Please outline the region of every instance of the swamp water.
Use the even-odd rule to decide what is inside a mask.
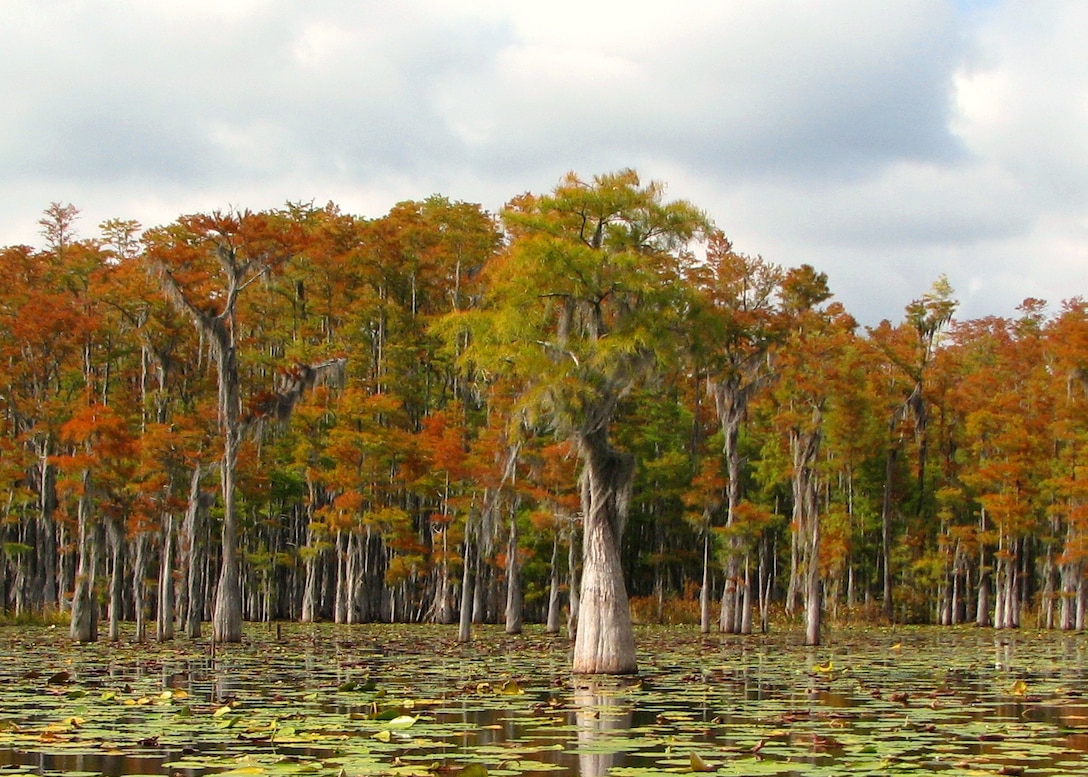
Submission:
[[[569,675],[570,644],[534,629],[513,638],[492,627],[477,628],[470,646],[454,643],[455,627],[369,625],[264,627],[250,624],[243,644],[213,647],[206,641],[73,645],[59,629],[0,628],[0,774],[64,777],[167,775],[182,777],[289,775],[528,775],[641,777],[650,774],[707,772],[725,775],[1088,774],[1088,635],[935,628],[864,629],[831,632],[821,648],[802,648],[796,632],[749,637],[701,636],[692,628],[639,628],[640,678],[590,683]]]

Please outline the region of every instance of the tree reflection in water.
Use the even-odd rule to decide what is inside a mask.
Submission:
[[[602,679],[581,677],[576,680],[573,699],[578,729],[579,765],[581,777],[604,777],[612,767],[623,765],[624,751],[614,741],[616,733],[622,736],[632,728],[635,704],[625,694],[640,681],[629,678],[614,678]]]

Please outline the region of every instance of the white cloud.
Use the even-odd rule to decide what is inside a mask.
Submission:
[[[51,0],[11,0],[5,7],[5,55],[0,64],[0,244],[37,241],[37,218],[50,201],[71,201],[85,211],[84,233],[105,217],[132,217],[149,224],[227,205],[270,208],[287,200],[334,200],[346,209],[378,216],[397,200],[439,193],[496,208],[515,193],[549,188],[571,168],[587,175],[631,165],[707,209],[743,250],[789,265],[807,262],[830,274],[833,288],[859,319],[894,318],[943,271],[959,289],[969,314],[1008,313],[1028,294],[1056,300],[1084,292],[1088,214],[1088,61],[1079,38],[1088,25],[1088,7],[1078,0],[831,0],[817,4],[801,0],[675,0],[644,9],[611,0],[510,3],[503,0],[312,0],[210,0],[181,4],[112,0],[89,4]]]

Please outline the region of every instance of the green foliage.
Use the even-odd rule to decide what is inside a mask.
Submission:
[[[216,331],[232,343],[238,384],[226,407],[236,415],[243,603],[246,618],[299,617],[301,593],[312,584],[316,619],[424,619],[443,595],[455,610],[465,558],[480,583],[480,617],[494,621],[506,582],[501,567],[510,512],[517,510],[527,616],[544,618],[555,548],[565,607],[577,572],[581,507],[576,444],[594,434],[637,461],[622,552],[628,587],[656,616],[661,601],[692,602],[700,585],[703,537],[711,537],[710,593],[716,598],[744,561],[770,586],[768,607],[779,607],[790,588],[797,443],[807,433],[821,443],[810,467],[814,513],[826,544],[819,561],[830,607],[882,597],[885,522],[889,529],[888,567],[899,619],[932,620],[944,612],[955,581],[960,615],[973,614],[980,585],[1014,580],[1022,611],[1045,624],[1076,627],[1074,603],[1088,553],[1088,377],[1088,311],[1076,298],[1054,310],[1027,299],[1016,318],[958,321],[955,291],[942,275],[894,321],[858,331],[817,267],[787,267],[740,251],[692,203],[667,197],[664,185],[623,170],[585,179],[570,173],[549,193],[517,196],[497,215],[439,196],[400,204],[373,220],[302,202],[263,212],[192,213],[151,229],[117,218],[82,239],[77,209],[55,202],[42,218],[44,248],[0,247],[6,282],[0,292],[0,506],[0,595],[12,618],[54,617],[72,597],[74,571],[92,544],[80,514],[122,529],[120,562],[97,563],[97,587],[157,592],[161,580],[202,591],[224,561],[222,542],[212,540],[226,513],[219,482],[224,451],[216,368],[207,334],[191,324],[233,311]],[[138,537],[148,585],[132,586]],[[336,362],[343,368],[320,379],[306,371]],[[233,293],[223,282],[231,263],[239,272]]]

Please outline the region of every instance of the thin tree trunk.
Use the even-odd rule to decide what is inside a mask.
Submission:
[[[579,555],[579,549],[577,525],[572,521],[568,547],[568,592],[569,604],[567,625],[568,637],[573,641],[576,637],[580,612],[580,596],[581,580],[580,567],[577,562]]]
[[[109,580],[108,635],[109,642],[117,642],[120,638],[120,623],[123,611],[124,559],[124,530],[116,520],[110,520],[107,525],[108,537],[111,553],[111,572]]]
[[[148,563],[147,554],[149,539],[148,533],[140,531],[134,539],[135,549],[133,564],[132,594],[136,625],[135,641],[139,643],[147,642],[147,621],[148,611],[146,575]]]
[[[49,463],[50,448],[48,440],[42,444],[40,470],[41,486],[38,522],[39,527],[37,546],[41,578],[38,592],[43,609],[48,610],[58,605],[56,573],[58,556],[54,515],[57,503],[55,473],[53,465]]]
[[[559,538],[559,532],[557,527],[554,535],[549,574],[549,591],[548,608],[546,622],[546,634],[558,634],[561,628],[560,621],[560,582],[558,562]]]
[[[882,576],[883,592],[882,611],[885,618],[890,622],[894,622],[894,607],[891,562],[892,548],[892,506],[893,482],[897,449],[889,444],[886,454],[885,467],[885,479],[881,515],[881,532]],[[896,421],[893,417],[892,432]]]
[[[507,551],[506,577],[507,581],[507,592],[505,612],[505,633],[510,634],[520,634],[523,629],[522,593],[521,589],[517,523],[516,518],[516,509],[512,507],[511,511],[509,541]]]
[[[236,410],[223,412],[226,417],[224,421],[224,455],[220,467],[222,484],[223,512],[221,534],[221,563],[213,616],[213,632],[215,641],[221,643],[235,643],[241,641],[242,629],[242,609],[235,474],[240,435]],[[233,383],[233,395],[237,394],[237,369],[235,365]],[[226,399],[221,398],[221,402],[232,402],[229,391]],[[233,362],[233,346],[231,346],[229,361]]]
[[[472,573],[472,566],[475,561],[472,544],[470,527],[466,523],[463,554],[462,582],[460,600],[459,623],[457,642],[466,643],[471,640],[472,613],[474,596],[474,577]]]
[[[805,623],[805,644],[812,646],[820,644],[820,636],[822,605],[822,589],[820,575],[820,548],[821,536],[817,497],[816,474],[813,468],[821,442],[819,429],[823,413],[817,408],[813,412],[813,429],[805,432],[795,431],[791,434],[791,445],[793,457],[793,472],[794,524],[802,535],[799,544],[803,544]]]
[[[709,516],[704,513],[705,524],[703,542],[702,577],[702,582],[700,592],[700,632],[705,635],[710,633],[710,576],[709,553],[710,539]]]
[[[195,464],[190,481],[189,499],[182,527],[180,544],[184,560],[184,587],[186,603],[185,614],[185,634],[192,639],[200,638],[205,604],[205,566],[207,559],[203,535],[205,514],[208,507],[208,500],[200,487],[201,465]]]
[[[172,640],[174,636],[175,604],[173,572],[174,554],[174,514],[168,511],[163,517],[163,529],[158,588],[158,595],[156,629],[156,639],[160,642]]]
[[[304,563],[305,573],[302,596],[300,621],[304,623],[316,623],[318,610],[318,592],[319,572],[325,552],[316,545],[314,531],[308,528],[306,553]]]
[[[96,573],[98,565],[99,547],[97,522],[91,517],[90,480],[90,471],[84,471],[82,478],[82,491],[78,505],[78,532],[80,551],[72,603],[72,611],[70,625],[70,637],[73,641],[86,643],[97,641],[98,635],[97,605],[94,598]]]
[[[744,572],[742,589],[741,593],[742,597],[741,601],[740,614],[741,621],[738,633],[746,635],[751,634],[753,625],[753,611],[751,578],[750,561],[746,555],[744,563]]]

